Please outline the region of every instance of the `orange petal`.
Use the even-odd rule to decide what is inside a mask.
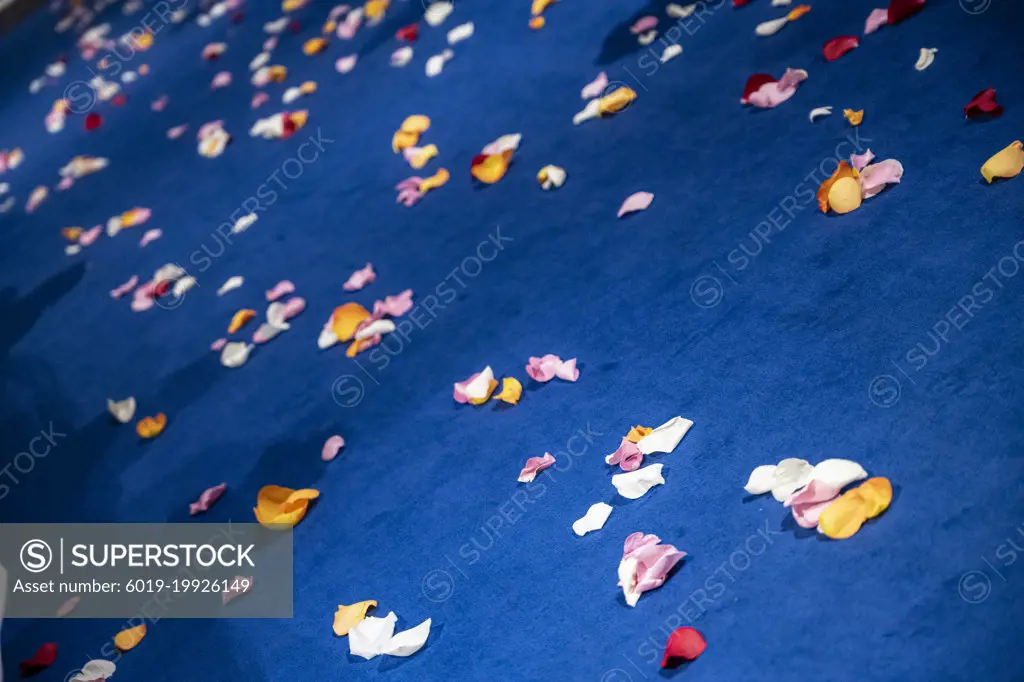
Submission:
[[[627,87],[621,87],[601,98],[598,103],[598,111],[599,115],[606,115],[610,113],[616,113],[624,109],[637,98],[636,92]]]
[[[335,309],[332,315],[332,329],[340,341],[348,341],[354,336],[357,326],[364,320],[370,317],[370,313],[362,306],[357,303],[350,302]]]
[[[337,636],[346,636],[353,627],[364,619],[368,610],[377,606],[377,601],[373,600],[367,600],[350,605],[339,605],[334,617],[333,630]]]
[[[494,400],[500,400],[513,405],[517,404],[521,397],[523,389],[522,384],[516,379],[512,377],[503,378],[502,390],[499,394],[494,396]]]
[[[256,311],[251,309],[241,309],[234,314],[228,328],[228,333],[232,334],[236,332],[248,322],[256,316]]]
[[[334,32],[336,28],[336,22],[332,20],[328,20],[324,25],[322,31],[325,35],[330,34]]]
[[[544,27],[545,23],[544,17],[540,16],[534,16],[529,22],[529,27],[534,30],[538,30]]]
[[[353,341],[346,350],[346,357],[354,357],[359,353],[375,345],[374,339],[371,337],[366,338]]]
[[[293,527],[304,518],[311,500],[316,499],[319,495],[319,491],[312,489],[304,489],[296,490],[279,486],[270,485],[262,488],[258,494],[257,503],[254,512],[259,523],[265,527],[277,530]]]
[[[807,5],[799,5],[790,11],[787,15],[787,19],[791,21],[799,18],[811,11],[811,6]]]
[[[364,7],[364,13],[367,18],[371,19],[375,19],[383,16],[385,11],[389,6],[389,0],[369,0]]]
[[[848,177],[856,179],[860,174],[845,161],[841,161],[839,165],[830,178],[824,181],[820,186],[817,193],[817,197],[819,208],[823,213],[827,213],[829,209],[828,197],[830,189],[835,182],[841,178]]]
[[[481,398],[476,399],[472,398],[469,399],[469,402],[474,405],[479,405],[484,403],[488,400],[495,389],[498,385],[497,381],[492,379],[489,383],[489,386],[485,395]]]
[[[826,536],[833,539],[843,539],[848,538],[855,534],[867,519],[867,504],[857,488],[847,492],[827,506],[820,516],[818,528]]]
[[[145,417],[138,422],[136,428],[137,434],[144,439],[150,439],[160,434],[164,429],[167,422],[166,414],[160,413],[153,417]]]
[[[828,192],[827,199],[829,207],[838,214],[846,214],[860,207],[862,200],[862,195],[860,185],[856,179],[849,177],[843,177],[836,180],[832,185]]]
[[[471,174],[478,180],[486,184],[493,184],[503,178],[507,171],[513,152],[512,150],[507,150],[499,154],[492,154],[484,156],[482,161],[471,167]]]
[[[317,90],[317,83],[314,81],[306,81],[299,86],[299,91],[304,95],[315,93]]]
[[[850,109],[845,109],[843,113],[848,122],[853,126],[859,126],[862,122],[864,115],[864,110],[859,110],[855,111]]]
[[[631,428],[626,437],[627,440],[631,442],[636,443],[644,437],[648,435],[653,429],[650,427],[645,427],[637,425]]]
[[[302,50],[307,56],[311,56],[321,53],[327,46],[327,40],[321,37],[318,37],[307,40],[304,44]]]
[[[422,115],[411,115],[404,120],[400,128],[401,132],[409,133],[420,134],[428,130],[431,124],[429,117]]]
[[[287,77],[287,70],[286,66],[277,65],[268,67],[267,74],[269,80],[273,82],[282,82]]]
[[[68,228],[62,228],[61,233],[65,238],[72,242],[77,241],[83,231],[82,227],[72,227]]]
[[[419,191],[424,193],[428,191],[442,186],[447,183],[450,177],[449,171],[441,167],[434,175],[423,180],[418,187]]]
[[[298,111],[292,112],[288,115],[290,120],[294,125],[296,130],[300,129],[304,126],[308,119],[308,110],[300,110]]]
[[[861,484],[858,489],[867,506],[866,511],[868,518],[873,518],[878,516],[886,510],[891,503],[893,493],[891,482],[887,479],[883,477],[874,477]]]
[[[124,630],[116,635],[114,639],[115,647],[122,652],[129,651],[139,644],[146,634],[147,630],[146,625],[141,625],[134,628]]]
[[[541,14],[545,9],[557,0],[533,0],[531,7],[531,14],[535,16],[535,17]]]

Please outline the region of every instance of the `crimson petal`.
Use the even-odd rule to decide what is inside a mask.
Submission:
[[[965,116],[968,118],[973,118],[981,115],[987,113],[994,117],[998,117],[1003,113],[1004,107],[996,102],[995,98],[996,94],[995,89],[990,87],[976,94],[968,105],[964,107]]]
[[[762,73],[751,76],[746,83],[744,91],[741,99],[741,103],[745,103],[749,98],[749,96],[761,88],[764,84],[777,82],[777,79],[771,75]]]
[[[858,47],[860,43],[859,38],[852,36],[842,36],[829,40],[823,47],[823,55],[826,61],[834,61],[848,52]]]
[[[888,24],[893,25],[897,24],[915,14],[923,8],[926,0],[891,0],[888,9]]]
[[[85,130],[89,131],[94,130],[100,126],[102,122],[102,117],[98,114],[94,112],[91,112],[86,115],[84,123]]]
[[[416,41],[418,37],[418,24],[412,24],[399,29],[395,34],[397,39],[406,41],[412,43]]]
[[[47,643],[40,646],[32,658],[20,662],[20,672],[22,677],[28,677],[37,673],[53,664],[57,655],[57,646],[53,643]]]
[[[700,632],[691,627],[679,627],[669,637],[660,667],[676,667],[672,664],[672,659],[680,659],[691,661],[699,657],[706,649],[706,642]]]

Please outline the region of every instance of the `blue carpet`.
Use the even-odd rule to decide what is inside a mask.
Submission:
[[[247,69],[280,5],[251,2],[241,24],[166,26],[130,67],[147,62],[153,73],[126,87],[126,106],[97,105],[105,124],[89,133],[75,115],[60,135],[47,134],[42,119],[65,85],[88,75],[68,36],[52,33],[53,17],[37,14],[0,43],[0,148],[23,147],[26,163],[5,175],[19,206],[0,218],[0,466],[7,465],[42,428],[67,434],[10,488],[0,503],[2,521],[186,521],[188,504],[206,487],[226,480],[229,491],[201,522],[251,521],[257,490],[266,484],[319,488],[322,496],[295,532],[295,618],[269,621],[160,621],[140,646],[116,661],[121,682],[385,680],[640,681],[1021,680],[1017,624],[1024,599],[1024,570],[1009,542],[1022,543],[1024,284],[1014,252],[1024,255],[1024,178],[986,185],[978,172],[985,159],[1021,136],[1024,3],[933,0],[909,21],[862,38],[861,47],[832,64],[822,61],[821,44],[838,35],[858,35],[877,0],[823,1],[772,38],[756,39],[753,27],[786,11],[759,0],[744,8],[710,2],[684,25],[681,57],[660,66],[627,30],[634,19],[664,7],[599,0],[553,4],[543,31],[529,30],[527,3],[460,3],[442,28],[422,26],[412,65],[390,68],[394,30],[422,16],[420,3],[398,1],[382,24],[312,59],[300,52],[332,6],[319,2],[296,13],[303,31],[284,35],[273,59],[290,70],[265,107],[251,112]],[[831,542],[796,528],[780,504],[742,491],[751,468],[787,457],[854,459],[897,488],[891,509],[849,541]],[[410,332],[387,340],[376,361],[316,350],[316,335],[334,307],[352,299],[365,305],[406,288],[444,304],[418,314]],[[91,658],[115,658],[109,643],[122,621],[6,621],[2,635],[6,679],[46,640],[59,644],[58,662],[35,679],[57,682]],[[604,460],[632,424],[656,426],[679,413],[696,423],[674,454],[662,456],[667,483],[634,503],[615,497]],[[335,607],[368,598],[399,614],[399,629],[433,618],[428,646],[410,659],[355,659],[330,629]],[[238,307],[264,308],[263,291],[290,278],[310,304],[288,332],[257,350],[241,369],[225,369],[208,349]],[[847,216],[823,216],[809,195],[840,159],[867,148],[906,167],[903,181]],[[453,179],[410,209],[395,205],[393,184],[415,173],[389,149],[392,133],[410,113],[432,117],[428,135]],[[658,535],[689,554],[667,583],[628,609],[615,582],[623,539],[638,530]],[[179,308],[134,313],[106,293],[135,273],[144,279],[169,260],[183,264],[199,282]],[[134,206],[150,207],[164,238],[139,250],[137,228],[67,258],[59,227],[95,225]],[[259,222],[227,243],[214,232],[313,135],[324,149],[259,210]],[[525,380],[524,398],[512,409],[456,405],[451,385],[487,365]],[[250,123],[279,110],[284,87],[317,80],[307,127],[285,142],[248,138]],[[573,126],[580,90],[601,69],[638,92],[637,102],[617,117]],[[738,104],[747,76],[790,66],[811,74],[789,103],[755,112]],[[474,187],[468,173],[471,158],[500,134],[524,135],[508,175],[494,187]],[[78,153],[109,157],[112,165],[24,214],[32,187],[58,183],[57,169]],[[151,443],[110,422],[105,400],[136,395],[141,415],[166,412],[170,425]],[[698,627],[709,643],[701,659],[671,673],[657,668],[667,633],[681,624]],[[579,357],[579,383],[528,384],[522,368],[530,355]],[[445,31],[471,19],[477,28],[436,80],[423,75],[424,59],[443,50]],[[196,154],[195,129],[218,118],[235,139],[219,159]],[[1001,118],[964,121],[962,106],[990,85],[1007,111]],[[577,539],[569,524],[602,499],[616,507],[604,530]],[[27,84],[61,53],[72,57],[62,83],[30,97]],[[515,483],[522,462],[549,450],[560,463],[530,487]],[[648,211],[617,221],[620,201],[639,189],[657,195]],[[564,188],[542,193],[534,174],[549,162],[569,171]],[[358,294],[342,292],[344,278],[370,261],[380,277]],[[320,445],[336,432],[349,443],[332,464],[320,461]],[[202,46],[223,39],[230,47],[217,63],[200,60]],[[930,70],[913,70],[920,46],[940,48]],[[338,75],[333,61],[356,50],[361,58],[352,74]],[[244,288],[220,298],[215,291],[232,274],[246,277]],[[211,92],[208,81],[221,69],[235,74],[231,87]],[[138,22],[108,8],[115,36]],[[839,113],[864,108],[865,123],[854,131]],[[812,126],[806,113],[824,104],[836,112]],[[183,139],[166,140],[165,129],[188,122]],[[168,109],[153,114],[148,103],[166,92]]]

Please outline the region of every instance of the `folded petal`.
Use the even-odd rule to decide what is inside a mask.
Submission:
[[[624,437],[616,451],[609,455],[605,459],[606,463],[610,465],[614,465],[618,464],[623,471],[634,471],[639,468],[643,460],[644,454],[635,443]]]
[[[128,423],[133,418],[136,408],[136,402],[134,397],[130,397],[120,401],[115,401],[108,399],[107,404],[108,410],[115,419],[121,423]]]
[[[254,509],[255,515],[260,524],[273,530],[279,530],[293,527],[304,518],[311,500],[316,499],[319,495],[319,491],[312,489],[305,489],[295,490],[280,486],[270,485],[262,488],[258,494],[257,505]]]
[[[228,486],[225,482],[209,488],[201,494],[196,502],[190,503],[190,515],[194,516],[208,510],[222,495]]]
[[[350,654],[369,660],[382,653],[383,648],[389,643],[393,635],[397,617],[392,611],[385,618],[367,617],[360,621],[348,631]]]
[[[785,507],[792,508],[793,516],[798,525],[804,528],[813,528],[817,526],[820,515],[839,495],[841,488],[820,480],[812,479],[807,486],[791,495],[784,503]]]
[[[861,465],[850,460],[840,459],[826,459],[819,463],[813,468],[812,479],[839,489],[843,488],[853,482],[867,478],[868,474]]]
[[[691,627],[680,627],[673,631],[666,644],[661,664],[661,668],[675,667],[672,663],[673,659],[680,659],[686,661],[692,661],[699,657],[706,649],[706,642],[700,632]]]
[[[861,171],[858,180],[863,198],[871,198],[880,192],[889,184],[900,183],[903,173],[903,168],[899,161],[890,159],[864,167]]]
[[[976,93],[968,105],[964,107],[965,117],[972,118],[979,116],[986,113],[994,117],[998,117],[1003,113],[1004,107],[996,102],[996,93],[995,89],[991,87]]]
[[[425,644],[428,638],[432,621],[429,617],[417,626],[394,635],[380,649],[380,654],[393,656],[406,657],[412,655],[421,649]]]
[[[648,492],[653,486],[664,484],[665,480],[662,475],[663,464],[658,463],[628,473],[618,474],[612,477],[611,482],[621,496],[630,499],[638,499]]]
[[[642,454],[649,455],[655,453],[671,453],[693,425],[693,421],[677,416],[655,429],[636,444]]]
[[[774,483],[776,465],[762,465],[755,468],[750,475],[747,483],[744,488],[749,494],[758,495],[770,492]]]
[[[529,483],[533,481],[538,473],[551,466],[555,463],[556,459],[546,451],[543,457],[532,457],[527,460],[517,479],[519,483]]]

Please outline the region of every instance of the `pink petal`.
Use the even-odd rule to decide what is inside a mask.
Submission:
[[[178,126],[170,128],[166,134],[169,139],[177,139],[187,130],[188,126],[187,124],[183,124]]]
[[[285,295],[293,293],[296,290],[294,284],[288,280],[284,280],[279,282],[272,288],[266,292],[266,301],[273,301]]]
[[[133,289],[138,284],[138,277],[134,274],[128,281],[121,285],[110,291],[110,294],[113,299],[118,299]]]
[[[300,297],[296,297],[286,301],[282,314],[282,319],[286,321],[300,314],[306,307],[306,300]]]
[[[407,189],[400,192],[396,199],[396,203],[401,203],[407,207],[410,207],[417,203],[424,195],[423,193],[413,189]]]
[[[888,10],[885,8],[880,8],[872,11],[867,18],[865,25],[864,34],[867,35],[876,31],[882,26],[888,23]]]
[[[397,295],[385,297],[384,301],[375,301],[372,315],[377,316],[389,315],[393,317],[397,317],[403,315],[413,307],[412,297],[413,293],[412,289],[407,289]]]
[[[223,129],[223,120],[215,120],[207,123],[200,127],[199,131],[197,133],[197,140],[201,141],[213,133]]]
[[[190,504],[190,515],[194,516],[198,514],[206,511],[219,499],[226,489],[227,485],[225,482],[209,488],[202,493],[197,501]]]
[[[335,67],[338,72],[343,74],[348,73],[355,67],[357,60],[357,55],[354,54],[349,56],[338,59],[335,64]]]
[[[469,384],[481,374],[478,372],[473,374],[465,380],[454,384],[454,389],[453,396],[456,402],[464,404],[469,402],[469,399],[465,392],[467,385]]]
[[[526,368],[527,375],[541,383],[549,381],[556,376],[566,381],[575,382],[579,376],[579,371],[576,366],[576,358],[564,362],[556,355],[549,354],[542,357],[531,357]]]
[[[264,42],[263,47],[263,51],[271,51],[276,48],[278,40],[276,36],[271,36]]]
[[[423,182],[423,178],[417,176],[413,176],[406,179],[397,184],[394,188],[397,190],[418,189],[419,185]]]
[[[862,170],[858,180],[863,198],[873,197],[884,189],[886,185],[900,183],[904,170],[901,163],[895,160],[891,159],[867,166]]]
[[[95,226],[92,228],[85,231],[79,236],[78,243],[83,246],[88,246],[93,244],[100,236],[103,230],[103,226]]]
[[[598,75],[594,80],[584,87],[581,91],[581,98],[585,100],[592,99],[601,96],[609,83],[606,73],[602,71]]]
[[[642,211],[648,208],[654,199],[654,194],[647,192],[636,192],[628,197],[623,203],[619,209],[617,214],[620,218],[629,213],[638,211]]]
[[[348,280],[343,285],[344,291],[356,291],[361,289],[376,279],[376,274],[374,271],[371,263],[367,263],[365,267],[352,273]]]
[[[323,446],[321,455],[322,461],[330,461],[334,459],[340,450],[345,444],[344,439],[338,435],[333,435],[327,439]]]
[[[255,109],[257,108],[269,100],[269,96],[266,92],[260,91],[253,95],[251,102],[251,108]]]
[[[226,605],[231,601],[236,598],[251,591],[253,586],[254,577],[250,576],[236,576],[229,584],[228,588],[222,593],[222,605]]]
[[[140,241],[140,247],[144,247],[153,241],[160,238],[162,235],[162,230],[158,229],[150,229],[144,233]]]
[[[360,26],[362,19],[361,15],[354,15],[350,14],[349,17],[355,17],[354,19],[350,18],[346,19],[346,21],[339,23],[336,32],[337,37],[341,39],[352,39]]]
[[[780,80],[773,83],[765,83],[747,98],[749,103],[760,108],[772,108],[791,98],[796,91],[797,86],[808,77],[807,71],[788,68]]]
[[[625,541],[623,559],[631,557],[637,560],[635,592],[642,593],[657,588],[664,584],[668,574],[672,569],[687,553],[679,551],[674,545],[660,544],[660,538],[654,535],[647,535],[638,532],[630,535]]]
[[[211,88],[219,88],[224,87],[230,84],[232,80],[232,76],[230,72],[224,71],[216,74],[211,83]]]
[[[793,510],[793,517],[802,528],[816,528],[821,513],[839,494],[841,489],[818,480],[812,479],[808,485],[792,495],[784,502],[784,506]]]
[[[76,596],[69,599],[62,604],[57,611],[55,615],[59,618],[62,618],[70,614],[76,607],[80,601],[81,598]]]
[[[156,112],[160,112],[165,108],[169,101],[169,97],[166,95],[162,95],[151,103],[151,109]]]
[[[623,471],[633,471],[639,468],[642,463],[644,455],[636,444],[623,437],[619,447],[608,459],[607,463],[611,465],[618,464]]]
[[[866,166],[876,157],[869,148],[864,154],[853,154],[850,158],[851,164],[856,171],[861,171]]]
[[[74,182],[74,178],[70,176],[65,176],[55,188],[59,191],[63,191],[71,187]]]
[[[211,351],[218,352],[222,350],[227,343],[227,338],[219,338],[210,345]]]
[[[347,13],[351,9],[349,5],[343,5],[338,5],[333,8],[332,9],[329,14],[329,19],[333,21],[337,20],[340,15]]]
[[[518,482],[525,483],[529,483],[533,481],[538,473],[551,466],[557,461],[550,453],[545,452],[543,457],[532,457],[527,460],[519,475]]]
[[[658,23],[657,17],[649,15],[636,21],[630,28],[631,33],[636,34],[640,34],[648,31],[656,27]]]

